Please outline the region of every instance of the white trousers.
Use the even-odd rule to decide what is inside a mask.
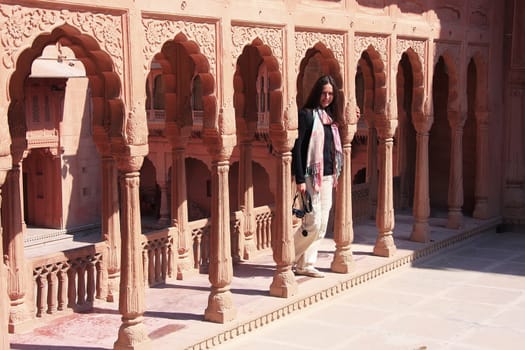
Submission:
[[[313,209],[311,213],[305,215],[303,222],[303,229],[307,231],[309,235],[311,234],[316,235],[317,239],[316,238],[301,256],[296,257],[296,266],[298,269],[302,269],[308,266],[312,266],[316,263],[317,259],[320,242],[325,237],[329,218],[330,211],[332,206],[333,184],[333,175],[323,176],[321,188],[319,192],[314,191],[311,177],[306,177],[306,189],[311,196]]]

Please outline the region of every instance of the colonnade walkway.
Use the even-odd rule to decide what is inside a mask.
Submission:
[[[501,219],[478,220],[466,217],[461,230],[446,229],[446,217],[430,217],[431,243],[416,243],[409,240],[413,217],[397,213],[394,234],[397,251],[391,258],[377,257],[372,254],[377,232],[374,220],[354,226],[355,237],[352,249],[356,268],[349,274],[332,273],[329,268],[333,257],[334,243],[330,236],[322,241],[318,266],[327,275],[323,279],[297,276],[298,294],[289,298],[271,297],[269,291],[275,267],[270,251],[250,261],[235,264],[231,288],[238,318],[225,324],[218,324],[202,320],[211,286],[206,275],[200,274],[183,281],[173,280],[146,290],[146,309],[144,322],[151,338],[151,349],[203,349],[215,347],[219,349],[399,349],[506,349],[525,342],[525,234],[496,232]],[[96,301],[94,311],[86,314],[71,314],[41,321],[30,333],[10,335],[11,349],[28,350],[93,350],[112,349],[121,322],[117,302]]]

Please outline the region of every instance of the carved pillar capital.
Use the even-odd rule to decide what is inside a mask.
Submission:
[[[271,141],[274,148],[278,153],[283,154],[291,151],[294,145],[295,141],[297,137],[297,130],[285,130],[278,124],[271,124],[270,127],[270,133],[269,131]]]
[[[462,113],[461,111],[457,110],[449,110],[448,113],[448,118],[450,127],[454,130],[457,129],[462,129],[464,126],[466,119],[466,113]]]
[[[434,120],[432,115],[426,114],[420,111],[415,111],[417,112],[413,112],[412,117],[413,124],[418,134],[422,134],[424,135],[428,134],[430,130]]]
[[[398,124],[398,120],[394,119],[379,119],[375,121],[376,128],[378,133],[378,137],[381,139],[389,139],[393,138],[394,135]]]
[[[143,163],[144,157],[142,156],[131,156],[119,155],[117,156],[116,157],[116,161],[117,167],[121,172],[125,173],[136,172],[140,171],[141,168]]]

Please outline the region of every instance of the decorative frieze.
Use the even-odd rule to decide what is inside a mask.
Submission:
[[[36,9],[23,6],[0,4],[0,38],[4,52],[2,59],[3,65],[9,69],[14,68],[16,54],[23,48],[31,45],[36,36],[44,32],[50,32],[55,28],[63,24],[69,24],[75,27],[85,34],[92,36],[98,43],[102,49],[111,56],[116,73],[123,79],[123,59],[122,16],[95,12],[47,9],[43,8]]]
[[[190,40],[194,41],[199,47],[200,51],[206,58],[210,66],[210,73],[216,77],[216,45],[217,39],[215,23],[207,23],[193,22],[186,20],[176,20],[147,18],[143,18],[142,22],[144,29],[146,44],[143,49],[145,58],[144,66],[146,73],[150,69],[149,65],[153,56],[161,50],[163,44],[168,41],[173,39],[177,34],[182,33]]]
[[[356,35],[354,41],[354,62],[358,62],[363,52],[366,51],[369,46],[372,46],[380,55],[380,57],[385,67],[389,66],[387,60],[388,54],[387,47],[388,49],[387,41],[387,37],[383,36],[363,35]]]
[[[401,59],[403,54],[410,48],[417,54],[424,71],[425,63],[425,49],[426,43],[424,40],[402,39],[398,38],[396,42],[396,59],[398,63]]]
[[[232,53],[232,67],[235,68],[237,61],[245,46],[250,44],[255,38],[259,38],[263,43],[271,48],[272,54],[277,60],[279,64],[279,69],[282,74],[283,70],[283,37],[284,33],[282,28],[261,27],[251,26],[241,26],[233,25],[231,29],[232,33],[232,42],[233,46]]]
[[[345,65],[345,58],[344,53],[345,47],[344,42],[344,35],[345,34],[312,32],[306,31],[297,31],[295,34],[296,49],[295,66],[298,73],[301,60],[304,56],[307,50],[311,48],[320,41],[322,43],[331,50],[339,64],[341,71],[344,71]]]

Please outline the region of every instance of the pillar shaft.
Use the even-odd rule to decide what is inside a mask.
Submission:
[[[102,156],[102,230],[103,236],[108,248],[107,262],[108,276],[108,286],[106,296],[107,301],[113,302],[117,300],[120,275],[121,243],[120,228],[120,220],[118,190],[118,184],[117,182],[118,172],[113,158],[109,156]]]
[[[8,350],[10,349],[8,330],[9,310],[9,304],[7,296],[8,295],[7,288],[7,274],[5,265],[3,259],[0,262],[0,348]],[[6,178],[7,170],[0,168],[0,209],[2,206],[2,187]],[[9,157],[0,157],[0,163],[10,163]],[[0,221],[0,242],[3,242],[3,228]],[[4,257],[3,244],[0,244],[0,256]],[[5,160],[5,162],[1,161]]]
[[[378,230],[378,234],[374,248],[374,255],[389,257],[395,254],[396,250],[393,237],[394,219],[393,194],[392,160],[393,137],[397,124],[397,120],[382,120],[376,122],[379,139],[378,153],[379,163],[378,169],[379,173],[378,178],[377,204],[376,217],[376,225]]]
[[[177,279],[182,279],[196,272],[193,259],[193,243],[191,233],[188,226],[187,186],[186,182],[185,149],[181,145],[173,148],[172,185],[172,217],[173,225],[177,227],[178,231],[178,251],[177,274]]]
[[[25,282],[30,279],[25,275],[26,271],[24,253],[23,222],[21,202],[20,181],[20,166],[17,164],[8,172],[4,189],[4,194],[6,199],[2,208],[2,223],[5,237],[4,237],[7,260],[8,274],[8,292],[10,300],[9,321],[9,333],[21,332],[27,329],[27,321],[32,319],[28,306],[25,302],[26,291],[28,287]]]
[[[239,205],[243,212],[243,237],[239,238],[240,243],[239,246],[242,250],[242,258],[248,260],[252,258],[257,249],[256,247],[255,236],[256,224],[254,210],[253,172],[252,169],[252,147],[251,143],[246,142],[240,145],[239,181]]]
[[[489,164],[488,160],[489,158],[489,144],[488,121],[488,112],[476,112],[477,128],[476,162],[475,191],[475,206],[473,214],[474,218],[485,219],[489,218],[488,203]]]
[[[351,163],[352,147],[351,143],[357,129],[357,124],[341,126],[341,133],[343,152],[343,166],[336,190],[334,234],[335,248],[334,257],[331,266],[331,271],[342,273],[349,273],[355,266],[351,249],[351,245],[354,239],[353,222],[352,214],[353,210],[352,205],[352,174]]]
[[[142,242],[139,193],[140,172],[134,169],[130,171],[121,171],[120,180],[122,220],[121,231],[122,246],[121,255],[122,259],[119,298],[119,310],[122,316],[122,323],[119,329],[118,338],[114,345],[114,350],[150,349],[150,340],[143,322],[143,317],[145,310],[145,285],[142,258]]]
[[[449,120],[451,128],[451,145],[449,182],[448,193],[448,218],[447,227],[450,228],[457,229],[461,227],[463,218],[462,209],[464,199],[463,182],[463,149],[462,145],[463,127],[464,121],[460,120],[459,112],[449,111]]]
[[[416,132],[416,159],[414,185],[413,212],[414,222],[410,239],[417,242],[428,242],[430,239],[430,232],[428,220],[430,213],[429,176],[429,131],[433,121],[432,118],[419,118],[416,113],[414,121]]]
[[[233,276],[233,268],[231,254],[230,227],[230,212],[229,207],[228,182],[229,160],[214,160],[212,166],[212,210],[211,215],[213,219],[211,222],[210,241],[209,274],[209,280],[211,284],[211,292],[208,299],[208,305],[205,311],[205,319],[212,322],[224,323],[236,318],[236,310],[233,303],[230,287]]]

